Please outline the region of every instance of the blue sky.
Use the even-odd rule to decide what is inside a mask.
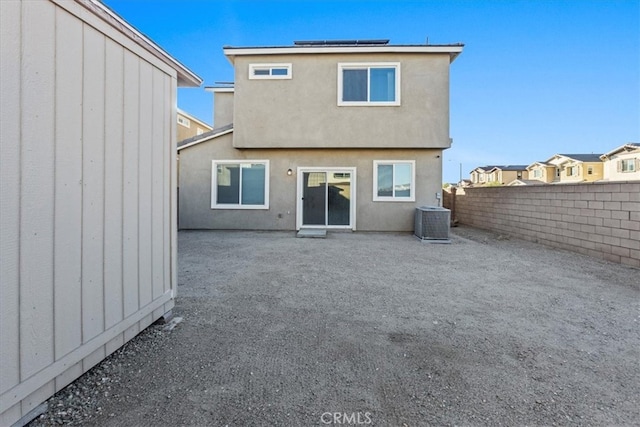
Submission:
[[[291,45],[294,40],[367,39],[390,39],[392,44],[431,44],[464,43],[466,48],[451,66],[451,133],[454,143],[444,154],[444,182],[457,182],[461,164],[464,178],[474,167],[489,164],[526,164],[547,159],[557,153],[603,153],[627,142],[640,142],[640,0],[524,0],[462,1],[354,0],[350,1],[272,0],[259,1],[151,0],[102,0],[113,10],[204,79],[204,86],[233,79],[233,68],[222,53],[222,46],[256,46]],[[199,89],[179,89],[178,107],[208,123],[212,123],[212,94]]]

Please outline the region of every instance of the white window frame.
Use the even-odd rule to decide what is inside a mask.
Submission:
[[[256,210],[269,210],[269,182],[270,178],[269,169],[269,160],[243,160],[212,160],[211,187],[211,209],[243,209],[247,210],[251,209]],[[260,205],[227,204],[217,204],[217,166],[227,164],[239,164],[242,171],[242,164],[265,164],[265,173],[264,204]],[[242,181],[240,184],[240,190],[242,187]],[[240,200],[242,200],[241,193],[240,195]]]
[[[178,115],[177,118],[177,123],[187,128],[190,128],[190,120],[180,115]]]
[[[400,62],[361,62],[359,63],[338,63],[338,76],[337,105],[340,106],[401,106],[401,66]],[[367,100],[370,96],[370,85],[369,70],[372,68],[395,68],[395,75],[396,79],[395,86],[395,101],[343,101],[343,70],[348,69],[368,69],[367,92]]]
[[[415,160],[373,160],[373,201],[390,202],[415,202],[415,177],[416,175]],[[393,165],[394,169],[392,175],[395,180],[395,164],[410,164],[411,168],[410,197],[388,196],[378,196],[378,165]],[[395,188],[395,181],[391,186]]]
[[[249,79],[261,80],[265,79],[269,80],[292,79],[292,63],[256,63],[249,65]],[[287,75],[274,75],[273,72],[274,69],[287,69]],[[269,74],[255,74],[257,70],[267,70]]]
[[[620,159],[620,172],[623,173],[631,173],[636,172],[636,160],[635,158],[632,158],[628,159]]]

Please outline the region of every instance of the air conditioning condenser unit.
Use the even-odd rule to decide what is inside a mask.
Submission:
[[[416,207],[415,216],[415,226],[414,231],[416,236],[426,242],[441,243],[450,243],[449,233],[450,225],[450,210],[442,207],[426,206]]]

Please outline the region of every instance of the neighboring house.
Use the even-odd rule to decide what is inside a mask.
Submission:
[[[556,172],[559,183],[593,182],[603,179],[603,164],[600,158],[600,154],[556,154],[544,163],[552,165],[560,172]]]
[[[224,47],[224,53],[235,68],[235,88],[214,88],[214,131],[178,148],[181,160],[179,228],[289,230],[308,228],[362,230],[408,231],[414,228],[414,211],[417,206],[442,204],[442,151],[450,147],[449,122],[449,66],[462,51],[463,45],[390,45],[388,41],[296,42],[293,46],[273,47]]]
[[[505,185],[515,180],[526,180],[528,177],[527,165],[507,165],[503,166],[496,166],[492,172],[495,174],[495,181],[499,182],[500,184]]]
[[[209,132],[214,129],[207,124],[180,109],[177,109],[177,138],[178,144],[185,140],[200,136],[207,132]],[[180,163],[178,158],[177,166],[178,176],[179,178],[179,173]],[[179,180],[178,185],[179,187]]]
[[[567,183],[590,182],[597,181],[603,179],[603,165],[599,154],[557,154],[543,162],[536,162],[528,166],[529,175],[529,179],[538,180],[547,183]]]
[[[473,185],[478,186],[491,184],[496,185],[505,185],[516,179],[527,179],[528,176],[527,165],[489,165],[475,168],[470,174]]]
[[[640,180],[640,143],[627,143],[607,153],[603,154],[600,158],[604,163],[604,180],[617,181]]]
[[[24,424],[37,415],[41,403],[112,353],[173,307],[176,290],[176,206],[175,189],[176,99],[178,86],[200,86],[201,79],[97,0],[46,0],[37,1],[0,1],[0,66],[0,168],[2,180],[0,192],[0,425]]]
[[[534,180],[539,181],[543,183],[551,183],[555,181],[559,181],[560,169],[553,165],[542,162],[535,162],[527,166],[528,176],[530,180]]]
[[[468,187],[472,185],[472,181],[468,179],[462,179],[457,183],[457,187]]]
[[[484,185],[495,180],[495,174],[492,175],[491,172],[498,166],[494,165],[488,165],[486,166],[477,167],[470,172],[470,179],[472,186],[479,186]]]
[[[200,135],[213,129],[211,126],[182,110],[178,109],[177,112],[177,141],[179,142],[192,137]]]

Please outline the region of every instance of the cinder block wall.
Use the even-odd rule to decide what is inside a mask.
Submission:
[[[460,190],[456,197],[456,219],[462,224],[503,233],[524,239],[640,268],[640,182],[597,183],[477,188],[466,188],[463,194]],[[450,207],[451,197],[444,197],[445,206]]]

